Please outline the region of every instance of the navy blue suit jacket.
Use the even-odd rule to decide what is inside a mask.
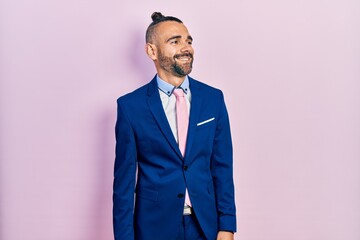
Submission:
[[[194,211],[204,233],[209,240],[216,239],[218,230],[236,231],[236,220],[234,196],[232,143],[228,116],[222,92],[216,89],[190,78],[189,79],[192,97],[185,157],[182,156],[174,137],[162,106],[155,77],[150,83],[118,99],[118,110],[116,127],[116,155],[114,173],[113,200],[113,214],[114,234],[116,240],[168,240],[175,239],[181,226],[185,191],[187,186]]]

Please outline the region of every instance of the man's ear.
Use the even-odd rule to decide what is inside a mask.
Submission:
[[[151,59],[155,61],[157,58],[157,50],[155,45],[150,43],[146,43],[145,48],[146,53]]]

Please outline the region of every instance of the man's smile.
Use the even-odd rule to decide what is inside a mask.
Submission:
[[[193,59],[192,54],[188,53],[189,54],[178,54],[174,56],[175,59],[183,62],[187,62],[192,60]]]

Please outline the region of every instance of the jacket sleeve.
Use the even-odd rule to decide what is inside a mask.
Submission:
[[[220,109],[218,117],[211,159],[211,170],[214,183],[214,188],[216,196],[216,201],[217,205],[219,230],[236,232],[236,211],[234,195],[233,170],[233,162],[232,143],[230,129],[229,119],[224,100],[223,94],[221,93]]]
[[[117,115],[117,120],[115,130],[116,141],[114,174],[113,191],[113,227],[115,240],[134,240],[133,212],[134,210],[134,198],[136,171],[136,146],[134,133],[123,104],[120,97],[117,103],[118,104]]]

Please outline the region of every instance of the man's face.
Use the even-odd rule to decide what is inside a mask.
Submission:
[[[193,57],[194,51],[192,47],[192,38],[189,33],[186,27],[182,24],[177,22],[171,21],[160,23],[156,30],[155,40],[155,44],[157,48],[157,58],[156,60],[161,70],[169,74],[173,75],[177,77],[182,77],[190,73],[192,69]]]

